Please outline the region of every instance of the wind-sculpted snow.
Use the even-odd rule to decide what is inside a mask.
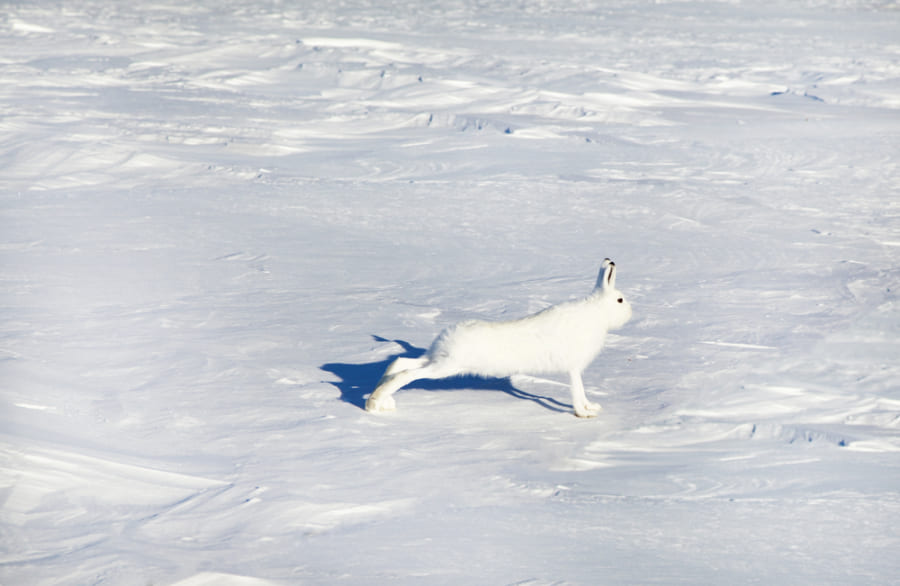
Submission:
[[[900,473],[900,172],[900,13],[891,2],[414,2],[158,2],[138,4],[80,1],[5,4],[0,34],[0,583],[25,584],[533,583],[889,583],[899,573]],[[605,408],[589,422],[573,418],[566,379],[530,376],[417,381],[398,393],[403,410],[378,418],[364,412],[365,400],[392,359],[418,357],[442,328],[467,319],[509,320],[588,293],[604,257],[614,258],[634,316],[583,375],[588,399]]]

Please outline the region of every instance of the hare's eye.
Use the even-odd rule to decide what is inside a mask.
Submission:
[[[617,303],[621,303],[620,304],[624,302],[624,299],[620,297],[617,301],[619,302]]]

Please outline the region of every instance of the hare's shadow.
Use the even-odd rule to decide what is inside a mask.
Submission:
[[[377,362],[357,364],[345,363],[329,363],[321,366],[321,370],[332,373],[341,379],[333,383],[340,391],[342,400],[363,409],[365,408],[365,397],[372,392],[388,365],[398,357],[417,358],[426,353],[425,349],[416,347],[402,340],[392,340],[403,348],[403,352]],[[485,378],[469,375],[442,379],[420,379],[409,384],[403,389],[416,389],[432,391],[442,391],[467,389],[497,391],[503,392],[517,398],[532,401],[550,410],[561,412],[571,411],[572,407],[553,398],[534,394],[516,388],[509,378]],[[390,342],[391,340],[372,335],[377,342]]]

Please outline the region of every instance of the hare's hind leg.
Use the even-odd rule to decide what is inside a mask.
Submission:
[[[402,371],[423,367],[427,362],[427,358],[423,357],[417,358],[398,357],[388,366],[382,378],[382,379]]]
[[[392,396],[399,389],[415,380],[429,377],[429,369],[427,364],[416,368],[411,368],[390,373],[397,361],[390,367],[366,402],[366,410],[370,412],[378,412],[391,411],[396,408],[395,401]]]
[[[387,368],[376,386],[375,390],[366,402],[366,410],[376,412],[395,410],[395,403],[391,395],[404,385],[416,379],[412,378],[407,380],[397,378],[400,374],[412,372],[422,368],[428,361],[426,357],[416,358],[397,357]]]
[[[600,405],[589,402],[586,397],[582,379],[581,372],[571,372],[570,375],[572,399],[574,409],[576,416],[586,418],[595,417],[601,409]]]

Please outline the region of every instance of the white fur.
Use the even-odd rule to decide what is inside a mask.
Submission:
[[[366,404],[366,410],[375,412],[388,411],[396,408],[392,394],[412,381],[424,378],[442,378],[460,375],[475,375],[489,377],[506,377],[517,374],[565,373],[570,376],[573,405],[577,416],[594,417],[601,407],[586,401],[582,380],[583,371],[601,351],[608,330],[618,329],[630,319],[632,313],[630,305],[615,287],[616,268],[613,262],[605,258],[594,291],[585,298],[555,305],[532,315],[515,320],[496,322],[473,320],[462,322],[444,330],[435,340],[422,358],[398,358],[390,365]]]

